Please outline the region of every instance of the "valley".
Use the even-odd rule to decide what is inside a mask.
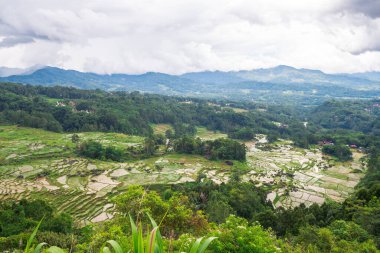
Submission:
[[[66,249],[74,247],[76,252],[88,252],[90,247],[99,250],[108,238],[127,244],[131,237],[128,214],[149,225],[147,214],[162,222],[160,229],[167,242],[173,239],[178,244],[187,233],[198,237],[229,236],[234,232],[257,231],[243,236],[250,241],[265,238],[271,253],[278,246],[285,252],[306,252],[301,249],[309,244],[301,237],[316,233],[334,233],[331,237],[343,244],[345,239],[335,229],[347,231],[353,226],[364,235],[364,241],[353,241],[354,247],[373,249],[380,244],[380,237],[376,233],[378,188],[380,147],[379,100],[330,100],[319,105],[312,102],[307,106],[269,103],[195,98],[119,91],[81,90],[70,87],[49,87],[2,83],[0,89],[0,250],[19,249],[20,245],[45,216],[38,240]],[[216,242],[212,252],[226,252],[214,248],[226,246]],[[287,241],[287,236],[302,243]],[[234,243],[238,239],[227,239]]]
[[[380,253],[380,0],[282,1],[120,1],[74,1],[8,1],[0,1],[0,252],[9,253],[352,253]]]
[[[341,202],[353,192],[354,188],[365,172],[365,155],[354,150],[354,160],[346,163],[335,162],[331,157],[323,156],[318,146],[308,150],[294,147],[290,141],[280,140],[271,144],[267,143],[265,135],[256,136],[257,142],[247,142],[247,163],[219,161],[210,161],[199,155],[193,155],[169,153],[146,159],[126,162],[103,161],[79,157],[76,153],[75,145],[72,141],[72,134],[54,133],[42,130],[13,126],[0,126],[0,141],[2,146],[0,154],[0,200],[31,198],[43,198],[47,200],[60,211],[70,213],[80,225],[103,221],[113,217],[114,213],[111,198],[125,191],[129,185],[176,184],[196,181],[201,174],[217,184],[226,183],[231,179],[231,174],[236,170],[243,170],[242,181],[252,181],[257,187],[263,187],[269,191],[267,198],[276,207],[293,208],[303,202],[307,206],[314,203],[321,204],[327,200]],[[87,132],[78,134],[80,140],[95,139],[104,144],[120,147],[143,146],[143,138],[124,134]],[[202,138],[215,139],[225,136],[220,133],[215,133],[199,127],[196,136]],[[169,125],[153,127],[158,131],[169,128]]]

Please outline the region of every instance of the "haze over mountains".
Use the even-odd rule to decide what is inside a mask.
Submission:
[[[66,70],[54,67],[31,68],[26,70],[0,68],[0,74],[4,77],[0,78],[1,82],[12,82],[35,85],[52,86],[71,86],[84,89],[101,89],[109,91],[121,90],[128,91],[137,91],[162,94],[235,99],[243,100],[260,99],[268,101],[279,99],[279,94],[289,98],[303,99],[307,97],[321,98],[326,97],[344,97],[367,98],[380,96],[380,72],[372,72],[348,74],[326,74],[319,70],[301,69],[281,65],[273,68],[224,72],[220,71],[208,71],[188,73],[180,75],[171,75],[162,73],[150,72],[138,75],[122,74],[116,74],[104,75],[92,73],[86,73],[73,70]]]

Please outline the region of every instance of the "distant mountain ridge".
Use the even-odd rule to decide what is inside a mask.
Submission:
[[[327,74],[319,70],[303,69],[299,69],[284,65],[280,65],[272,68],[263,68],[251,70],[231,71],[227,72],[219,71],[212,71],[192,72],[179,75],[173,75],[156,72],[148,72],[140,75],[126,74],[108,74],[104,75],[88,72],[82,72],[74,70],[66,70],[55,67],[45,67],[26,69],[17,69],[0,67],[0,81],[8,81],[32,84],[49,85],[71,85],[76,86],[89,85],[91,86],[82,88],[105,88],[133,83],[137,84],[146,81],[167,84],[175,82],[186,83],[193,82],[207,84],[223,84],[250,81],[277,83],[299,83],[322,84],[333,84],[346,86],[380,84],[380,72],[369,72],[349,74]]]
[[[282,65],[272,68],[249,70],[244,70],[232,72],[222,72],[218,71],[212,72],[201,72],[187,73],[182,76],[192,80],[213,82],[216,83],[236,82],[247,81],[252,81],[276,83],[300,83],[323,84],[331,84],[347,86],[362,85],[369,85],[377,83],[380,83],[380,76],[380,72],[371,72],[371,74],[362,73],[352,74],[327,74],[319,70],[301,69],[297,69],[289,66]],[[375,76],[378,74],[379,79],[367,78],[370,76]],[[221,81],[221,77],[225,77],[225,79]]]
[[[44,67],[33,72],[33,73],[26,75],[16,75],[0,78],[0,81],[5,82],[11,82],[35,85],[50,86],[58,85],[63,86],[71,86],[84,89],[120,90],[134,88],[138,91],[140,87],[144,91],[146,84],[157,85],[166,85],[177,84],[179,85],[183,82],[188,83],[192,81],[188,80],[185,80],[179,77],[161,73],[148,72],[144,74],[138,75],[118,74],[104,75],[86,72],[81,72],[74,70],[66,70],[54,67]]]
[[[21,74],[0,77],[0,82],[11,82],[35,85],[50,86],[71,86],[83,89],[101,89],[109,91],[137,91],[170,95],[178,95],[238,99],[269,99],[274,100],[281,96],[297,96],[304,99],[308,96],[327,97],[349,97],[368,98],[380,96],[380,72],[375,72],[348,74],[327,74],[319,70],[300,69],[282,65],[272,68],[222,72],[224,71],[207,71],[187,73],[180,75],[173,75],[155,72],[136,75],[124,74],[105,74],[87,73],[74,70],[66,70],[54,67],[43,67],[32,71],[10,70]]]
[[[31,74],[36,71],[44,67],[45,66],[36,65],[29,68],[24,69],[20,68],[16,68],[0,67],[0,77],[6,77],[16,75],[24,75]]]

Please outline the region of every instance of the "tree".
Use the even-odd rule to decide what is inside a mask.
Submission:
[[[249,225],[247,220],[232,215],[227,218],[226,222],[221,225],[220,228],[210,234],[210,235],[218,237],[218,240],[213,243],[210,247],[211,252],[225,252],[236,253],[257,252],[264,253],[281,252],[280,250],[283,246],[282,242],[276,239],[276,237],[269,232],[264,230],[260,225]]]
[[[87,157],[95,159],[102,159],[104,151],[101,143],[91,140],[84,142],[79,146],[79,153],[84,156]]]
[[[116,205],[116,209],[123,214],[130,214],[134,217],[145,222],[149,222],[146,213],[149,213],[156,220],[162,222],[161,230],[164,235],[178,235],[185,232],[198,232],[201,230],[207,229],[208,225],[207,221],[201,212],[193,212],[189,199],[181,194],[174,194],[167,200],[163,200],[156,191],[145,191],[142,186],[130,186],[125,193],[117,196],[113,200]],[[199,226],[192,226],[197,224],[202,224]]]
[[[340,161],[347,161],[352,160],[352,153],[350,149],[346,146],[341,144],[336,144],[338,145],[327,145],[323,146],[322,151],[323,153],[337,157]]]
[[[74,143],[78,143],[80,139],[78,134],[73,134],[71,137],[72,142]]]
[[[123,156],[123,151],[120,149],[111,146],[107,146],[109,147],[106,147],[104,152],[105,154],[105,159],[107,159],[115,161],[121,161]]]
[[[165,131],[165,136],[167,139],[171,139],[174,138],[174,135],[172,130],[170,129],[169,129]]]
[[[155,140],[152,135],[151,137],[149,137],[145,138],[144,145],[144,150],[146,155],[149,156],[154,155],[155,152],[158,147],[157,145],[156,147],[156,143]]]
[[[209,199],[207,203],[206,210],[207,215],[208,213],[208,220],[212,222],[223,223],[230,215],[235,213],[232,207],[228,204],[228,197],[218,191],[215,190],[210,193]]]

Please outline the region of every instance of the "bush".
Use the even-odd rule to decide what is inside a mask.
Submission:
[[[124,157],[124,152],[120,149],[111,146],[104,148],[102,144],[98,142],[91,140],[89,141],[83,142],[78,148],[78,153],[83,156],[89,158],[103,160],[122,161]]]
[[[323,145],[322,152],[325,154],[331,155],[337,157],[339,161],[347,161],[352,160],[352,153],[348,146],[342,145],[325,145],[324,147]]]

